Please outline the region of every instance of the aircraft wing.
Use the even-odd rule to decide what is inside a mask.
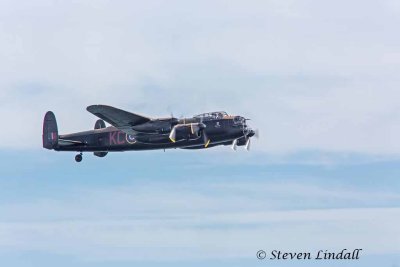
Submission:
[[[134,134],[134,131],[132,129],[133,126],[145,123],[151,120],[150,118],[144,116],[129,112],[109,106],[103,105],[92,105],[87,107],[87,111],[102,119],[117,128],[126,133],[130,134]]]

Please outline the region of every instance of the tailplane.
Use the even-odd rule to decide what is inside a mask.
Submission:
[[[43,123],[43,134],[42,138],[43,142],[43,147],[47,149],[54,149],[58,144],[58,129],[56,119],[54,113],[50,111],[48,111],[45,115]]]

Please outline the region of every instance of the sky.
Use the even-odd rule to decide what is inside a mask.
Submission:
[[[0,257],[6,266],[153,266],[157,265],[176,266],[400,266],[400,252],[400,153],[400,36],[400,4],[395,0],[373,1],[230,1],[17,1],[1,0],[0,5],[0,109],[3,128],[0,135]],[[88,152],[80,164],[74,162],[74,154],[43,150],[41,146],[42,121],[45,111],[52,110],[56,114],[60,133],[91,129],[97,119],[85,109],[91,104],[106,104],[153,117],[174,115],[178,117],[218,110],[251,118],[250,125],[260,131],[260,138],[252,143],[251,152],[221,147],[200,151],[160,151],[115,153],[99,159]],[[363,248],[360,261],[311,262],[258,260],[255,253],[262,248],[268,253],[273,250],[315,252],[321,249],[334,250]]]

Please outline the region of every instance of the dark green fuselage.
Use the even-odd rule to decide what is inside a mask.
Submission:
[[[54,149],[58,151],[101,152],[140,150],[167,149],[176,148],[199,149],[205,147],[202,136],[190,134],[186,138],[172,142],[169,137],[173,125],[179,123],[195,123],[201,120],[197,118],[190,118],[181,120],[174,122],[170,119],[157,119],[147,123],[139,128],[134,128],[136,134],[128,134],[112,126],[104,128],[69,134],[59,136],[59,138],[73,141],[77,141],[77,144],[65,146],[59,143]],[[245,132],[244,134],[245,124],[235,123],[233,117],[228,118],[214,119],[202,121],[206,126],[207,132],[210,143],[207,147],[219,145],[229,145],[237,138],[239,141],[238,145],[244,145]]]

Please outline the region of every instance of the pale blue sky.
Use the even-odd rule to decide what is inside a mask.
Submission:
[[[160,263],[173,266],[200,266],[204,264],[219,266],[259,266],[255,253],[258,249],[272,250],[277,249],[314,251],[320,249],[335,249],[359,247],[364,249],[362,260],[356,263],[336,263],[332,266],[393,266],[398,265],[400,200],[398,160],[362,159],[355,155],[347,155],[347,162],[314,164],[301,161],[314,156],[297,155],[288,160],[278,160],[262,154],[234,153],[226,149],[196,153],[189,151],[119,153],[100,160],[86,154],[84,164],[76,164],[70,154],[42,151],[8,152],[8,156],[2,156],[0,203],[1,223],[0,243],[2,259],[10,266],[52,266],[61,264],[79,266],[126,266],[139,263],[145,266],[153,266]],[[299,266],[295,263],[287,262],[277,266]],[[332,158],[336,155],[325,155]]]
[[[269,251],[276,249],[312,252],[322,249],[364,248],[360,262],[304,262],[302,266],[398,266],[400,249],[400,141],[400,38],[398,32],[400,21],[400,6],[397,1],[245,1],[83,1],[38,1],[0,1],[0,112],[4,129],[0,134],[0,254],[2,265],[11,266],[205,266],[300,266],[298,262],[261,262],[254,257],[258,249]],[[47,109],[56,112],[61,134],[92,128],[96,118],[85,110],[86,106],[100,102],[151,116],[190,115],[213,110],[222,110],[251,118],[251,126],[260,129],[260,139],[253,142],[251,153],[223,147],[202,151],[161,151],[116,153],[100,159],[86,153],[83,163],[75,164],[72,153],[59,153],[41,149],[42,118]]]

